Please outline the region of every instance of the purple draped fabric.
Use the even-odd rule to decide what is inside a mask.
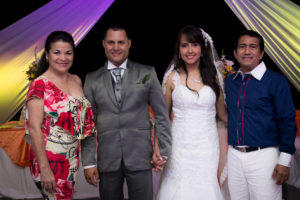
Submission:
[[[39,56],[42,52],[45,39],[50,32],[57,30],[63,30],[72,34],[76,45],[80,42],[115,0],[54,0],[15,23],[0,31],[0,116],[0,124],[9,121],[22,106],[27,92],[28,81],[25,72],[30,64],[34,59],[35,48]]]

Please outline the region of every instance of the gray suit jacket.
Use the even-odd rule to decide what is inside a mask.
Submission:
[[[153,149],[151,141],[151,125],[149,119],[149,104],[152,107],[155,117],[161,155],[165,156],[169,156],[171,145],[171,140],[170,125],[168,113],[160,85],[154,68],[152,67],[133,62],[128,60],[126,69],[122,79],[122,102],[121,107],[117,104],[113,88],[113,80],[110,71],[107,70],[107,63],[101,68],[87,75],[84,86],[84,93],[92,105],[98,132],[97,138],[98,142],[97,151],[97,164],[99,172],[112,172],[120,169],[122,159],[127,169],[133,171],[151,169],[150,161],[152,160]],[[96,136],[91,136],[82,141],[82,160],[83,166],[92,165],[96,164],[95,152]],[[148,75],[149,79],[145,80]]]

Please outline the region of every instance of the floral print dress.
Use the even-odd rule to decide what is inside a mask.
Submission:
[[[92,108],[88,100],[84,97],[75,98],[65,93],[61,90],[53,83],[45,77],[41,76],[31,82],[27,95],[26,102],[33,98],[41,98],[44,102],[44,117],[41,129],[44,137],[45,147],[50,167],[54,174],[56,182],[56,190],[54,193],[50,193],[42,189],[40,179],[40,174],[39,165],[32,149],[30,151],[30,170],[35,183],[45,198],[50,199],[55,199],[59,200],[64,199],[72,199],[73,194],[78,172],[79,164],[79,140],[96,133],[96,129],[93,116]],[[26,135],[28,136],[29,132],[28,127],[28,111],[25,107],[26,115]]]

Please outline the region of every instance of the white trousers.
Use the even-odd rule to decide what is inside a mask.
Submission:
[[[244,153],[239,151],[235,149],[231,146],[229,146],[228,155],[228,183],[231,200],[282,200],[282,189],[281,185],[276,185],[276,179],[272,178],[272,174],[275,167],[278,161],[279,157],[279,152],[278,148],[274,147],[266,148],[259,150],[251,152]]]

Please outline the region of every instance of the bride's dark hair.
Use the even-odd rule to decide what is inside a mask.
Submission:
[[[207,85],[211,87],[215,93],[217,98],[218,99],[220,91],[219,86],[216,79],[217,73],[216,69],[211,58],[211,48],[208,41],[206,45],[201,31],[199,28],[192,25],[189,25],[184,27],[179,31],[175,45],[175,49],[173,61],[174,61],[174,69],[178,71],[178,70],[183,69],[186,73],[187,75],[186,80],[186,84],[187,88],[193,91],[197,92],[189,87],[187,83],[188,76],[188,72],[186,66],[184,62],[180,56],[180,45],[181,39],[183,35],[185,36],[188,42],[192,43],[196,43],[200,44],[202,54],[200,58],[200,62],[199,69],[202,80],[204,85]]]

